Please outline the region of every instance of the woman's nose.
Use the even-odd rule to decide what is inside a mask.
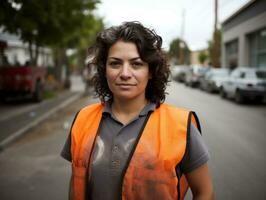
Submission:
[[[126,79],[130,78],[132,74],[130,68],[131,67],[127,64],[124,64],[121,70],[121,73],[120,74],[121,78]]]

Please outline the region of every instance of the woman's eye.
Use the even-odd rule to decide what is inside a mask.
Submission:
[[[141,62],[136,62],[132,63],[132,66],[135,67],[139,67],[143,66],[143,63]]]
[[[120,66],[120,63],[118,62],[113,61],[115,62],[109,62],[109,66],[113,67],[117,67]]]

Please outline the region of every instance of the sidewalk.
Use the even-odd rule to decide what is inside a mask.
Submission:
[[[1,116],[0,117],[0,151],[7,147],[11,143],[27,131],[33,127],[37,125],[42,121],[48,118],[54,113],[66,106],[70,104],[82,96],[84,92],[84,84],[79,76],[71,76],[71,87],[70,91],[65,91],[60,93],[55,97],[37,104],[31,104],[19,106],[6,106],[0,107]]]
[[[78,99],[83,93],[77,92],[65,91],[65,92],[58,94],[55,98],[44,101],[42,103],[28,107],[25,110],[21,109],[17,114],[13,112],[9,116],[2,113],[3,115],[0,121],[1,132],[0,137],[0,150],[1,150],[8,146],[12,142],[22,135],[31,128],[35,126],[42,121],[46,119],[51,115],[64,107]]]
[[[63,159],[60,155],[60,153],[68,136],[75,114],[83,107],[99,100],[92,99],[91,96],[84,96],[66,106],[50,116],[48,118],[31,129],[24,135],[8,146],[5,150],[0,153],[0,200],[16,200],[20,199],[33,200],[64,200],[68,199],[68,191],[71,172],[71,163]]]

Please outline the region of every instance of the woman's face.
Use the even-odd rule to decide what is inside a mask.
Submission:
[[[142,61],[138,52],[137,48],[135,44],[131,42],[124,42],[119,40],[114,44],[110,47],[108,54],[106,65],[106,76],[108,85],[113,95],[114,99],[129,100],[139,99],[140,100],[145,100],[145,91],[148,81],[151,77],[149,72],[149,68],[148,63]]]

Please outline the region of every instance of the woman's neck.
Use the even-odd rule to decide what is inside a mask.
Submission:
[[[113,114],[118,120],[124,124],[126,124],[131,120],[138,115],[147,104],[149,102],[145,99],[143,99],[136,101],[137,100],[131,101],[127,101],[118,99],[114,99],[112,103],[111,108]]]

